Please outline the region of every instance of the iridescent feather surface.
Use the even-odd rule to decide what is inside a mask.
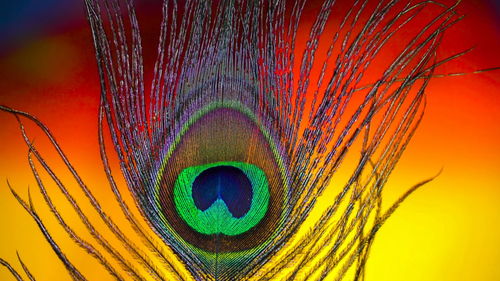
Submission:
[[[98,1],[86,0],[85,5],[94,43],[102,91],[99,115],[99,136],[103,167],[108,178],[108,184],[128,221],[141,240],[141,244],[134,243],[106,212],[105,203],[95,198],[43,123],[29,114],[2,106],[2,110],[16,115],[29,150],[29,163],[45,202],[70,238],[117,280],[342,280],[350,270],[354,280],[364,280],[365,263],[377,231],[405,198],[430,178],[412,187],[386,210],[381,209],[383,187],[422,119],[426,88],[436,67],[460,55],[440,59],[435,54],[445,30],[461,19],[453,8],[431,1],[354,1],[345,7],[328,0],[322,2],[312,23],[304,21],[303,12],[309,1],[254,0],[184,1],[165,0],[161,5],[162,17],[154,69],[144,69],[140,27],[132,1],[109,0]],[[27,119],[42,128],[87,197],[74,198],[29,138],[22,124]],[[35,162],[49,175],[78,215],[93,239],[88,242],[70,226],[48,194]],[[12,190],[15,197],[33,218],[73,280],[99,280],[98,276],[81,271],[60,248],[29,200],[24,199]],[[142,217],[137,217],[123,199],[109,164],[104,133],[108,129],[123,175]],[[353,157],[347,180],[337,184],[334,194],[316,217],[309,216],[326,190],[332,188],[332,179],[348,157]],[[116,248],[80,207],[80,200],[88,200],[121,248]],[[401,40],[406,27],[428,10],[434,13],[426,22]],[[18,280],[25,280],[8,262],[0,260]],[[34,280],[28,268],[21,262],[25,277]],[[383,55],[392,43],[397,54]],[[153,72],[151,81],[144,81],[145,72]],[[120,253],[123,248],[134,259],[128,259]],[[306,39],[297,35],[304,29],[308,29]]]

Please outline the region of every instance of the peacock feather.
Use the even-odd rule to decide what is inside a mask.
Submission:
[[[102,165],[115,199],[141,243],[134,242],[106,211],[105,202],[100,202],[78,174],[46,126],[30,114],[4,106],[0,108],[16,117],[29,150],[29,164],[44,200],[68,236],[117,280],[342,280],[351,271],[355,280],[364,280],[365,264],[377,231],[407,196],[430,179],[413,186],[386,210],[381,209],[383,188],[421,120],[425,102],[425,90],[436,67],[462,54],[440,59],[435,54],[446,30],[461,18],[454,10],[457,4],[448,6],[431,1],[411,2],[400,0],[376,1],[360,0],[344,5],[332,0],[323,0],[312,20],[304,15],[310,2],[275,0],[164,1],[154,69],[144,69],[141,29],[132,0],[85,0],[86,13],[91,28],[101,85],[99,117],[99,136]],[[22,123],[23,118],[33,122],[42,129],[87,198],[75,198],[58,177],[30,139]],[[34,207],[32,200],[24,200],[11,188],[15,197],[32,217],[73,280],[100,279],[80,270],[60,248]],[[88,241],[72,228],[51,197],[36,165],[48,174],[78,215],[91,237]],[[135,215],[116,183],[105,146],[105,131],[109,134],[128,188],[142,217]],[[120,247],[114,246],[80,207],[81,200],[88,200]],[[348,169],[346,180],[338,183],[334,176],[342,169]],[[1,260],[19,281],[24,278],[5,261]],[[426,15],[424,24],[415,29],[414,23],[422,14]],[[35,280],[22,261],[22,269],[30,280]]]

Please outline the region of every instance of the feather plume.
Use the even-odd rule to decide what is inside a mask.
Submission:
[[[425,103],[425,91],[436,67],[465,53],[437,59],[436,52],[446,30],[462,18],[455,11],[456,4],[450,7],[431,1],[355,1],[346,7],[331,0],[323,0],[311,24],[304,19],[306,0],[287,1],[279,0],[163,1],[156,60],[150,83],[145,82],[141,32],[133,0],[84,0],[94,44],[101,86],[101,101],[99,113],[99,137],[102,162],[111,189],[129,223],[141,240],[140,245],[119,227],[80,177],[46,126],[30,114],[3,106],[0,109],[16,116],[29,151],[29,164],[45,202],[70,238],[117,280],[343,280],[350,269],[355,280],[364,280],[364,268],[377,231],[400,204],[414,191],[432,178],[415,185],[386,211],[381,209],[383,188],[422,119]],[[113,237],[133,259],[129,259],[101,233],[80,206],[80,201],[71,194],[29,139],[22,122],[24,117],[42,129]],[[89,242],[72,228],[49,195],[35,163],[47,173],[73,208],[91,236]],[[77,268],[58,246],[35,209],[31,198],[26,202],[11,188],[14,196],[33,218],[74,281],[92,278]],[[123,175],[142,217],[134,215],[115,182],[106,151],[104,131],[107,126]],[[405,41],[398,35],[427,9],[436,13]],[[350,170],[347,180],[334,186],[335,175],[345,166]],[[24,280],[6,261],[0,260],[18,280]],[[400,51],[391,56],[383,52],[391,46]],[[21,260],[23,271],[31,281],[33,276]]]

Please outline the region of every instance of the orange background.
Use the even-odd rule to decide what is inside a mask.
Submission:
[[[392,202],[410,186],[444,169],[439,177],[415,193],[400,207],[379,232],[368,263],[367,280],[430,280],[500,280],[500,217],[500,70],[485,73],[434,79],[427,90],[427,111],[421,126],[386,186],[385,202]],[[30,37],[2,52],[0,59],[0,104],[23,110],[40,118],[51,130],[74,165],[104,205],[111,196],[100,163],[97,139],[97,112],[99,89],[90,35],[82,12],[68,27]],[[14,188],[26,199],[29,185],[37,209],[50,227],[57,229],[57,224],[43,203],[27,163],[27,149],[23,142],[15,118],[0,112],[0,256],[19,269],[15,254],[17,250],[38,280],[69,280],[62,265],[43,238],[35,224],[17,203],[8,190],[5,180],[9,179]],[[459,59],[439,68],[439,73],[466,72],[500,66],[500,15],[490,2],[468,0],[461,4],[458,10],[468,16],[450,30],[440,50],[442,56],[475,46],[474,51]],[[63,234],[56,231],[54,235],[74,261],[97,280],[102,270]],[[60,168],[72,191],[76,188],[42,135],[32,126],[28,126],[30,137],[51,163]],[[0,280],[13,280],[5,269],[0,269]],[[106,209],[115,214],[120,213],[116,205],[105,205]],[[48,185],[49,190],[55,191],[57,187]],[[62,205],[61,210],[69,210],[68,206]],[[54,191],[56,199],[61,197]],[[84,229],[77,224],[76,229]],[[117,220],[126,223],[121,217]]]

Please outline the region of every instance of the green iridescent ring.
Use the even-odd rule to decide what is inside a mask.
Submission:
[[[267,178],[264,172],[256,166],[251,164],[240,162],[218,162],[202,165],[189,167],[183,170],[179,175],[174,186],[174,201],[176,209],[183,220],[192,228],[198,232],[206,235],[217,234],[222,234],[230,236],[238,235],[247,231],[260,222],[265,215],[268,209],[269,199],[269,190]],[[238,189],[237,183],[226,182],[226,187],[220,182],[212,186],[206,183],[198,189],[204,189],[197,193],[204,195],[204,198],[193,198],[193,191],[196,179],[199,179],[201,174],[209,172],[214,168],[223,169],[227,167],[231,167],[235,170],[240,170],[244,176],[248,178],[251,190],[251,192],[240,192],[240,190],[226,190],[230,198],[240,197],[239,204],[234,206],[227,206],[235,201],[224,201],[223,189]],[[196,199],[210,207],[202,209],[197,204]],[[238,215],[245,206],[240,205],[248,205],[244,214]],[[230,211],[231,207],[236,208],[236,211]],[[215,179],[217,175],[211,177]]]

